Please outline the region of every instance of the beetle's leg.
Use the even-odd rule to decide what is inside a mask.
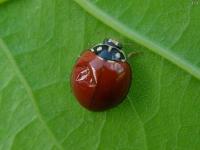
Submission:
[[[134,51],[130,52],[127,56],[128,59],[132,58],[130,57],[134,57],[141,54],[143,53],[141,52],[137,52]]]

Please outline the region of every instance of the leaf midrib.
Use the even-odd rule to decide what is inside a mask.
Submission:
[[[106,13],[102,10],[87,0],[73,0],[76,2],[86,11],[99,20],[116,31],[120,33],[129,39],[134,41],[147,48],[153,52],[159,55],[178,66],[178,67],[182,69],[193,76],[194,77],[200,80],[200,69],[186,60],[178,56],[169,49],[158,44],[137,32],[136,30],[128,28],[128,27],[117,20],[113,18],[113,17]]]
[[[13,69],[24,87],[27,93],[28,94],[31,101],[35,110],[36,114],[38,118],[42,124],[44,128],[51,138],[53,142],[54,140],[55,145],[61,150],[65,150],[64,149],[60,143],[58,141],[55,136],[47,125],[43,118],[39,109],[36,102],[32,89],[28,83],[26,79],[20,70],[20,69],[17,64],[11,52],[7,46],[6,45],[4,41],[0,38],[0,47],[6,55],[11,64],[13,68]]]

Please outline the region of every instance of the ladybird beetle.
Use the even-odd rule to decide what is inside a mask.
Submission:
[[[84,52],[82,54],[78,59],[72,71],[71,78],[71,84],[72,90],[79,103],[86,108],[93,111],[100,111],[108,109],[121,103],[126,96],[128,92],[131,82],[131,68],[127,61],[126,56],[122,49],[122,45],[118,42],[114,40],[110,39],[105,39],[103,42]]]

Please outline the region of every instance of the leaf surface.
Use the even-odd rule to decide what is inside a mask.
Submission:
[[[200,83],[198,79],[199,65],[198,59],[200,46],[197,38],[200,34],[197,30],[199,23],[198,18],[194,19],[199,11],[196,7],[185,1],[181,3],[175,1],[172,8],[172,1],[164,3],[157,1],[127,1],[123,3],[116,1],[111,5],[108,1],[77,1],[82,7],[89,3],[94,8],[99,8],[99,10],[119,23],[131,33],[136,30],[141,39],[136,41],[139,45],[133,42],[133,38],[115,28],[116,31],[112,30],[107,22],[102,23],[101,16],[87,14],[80,6],[73,1],[69,0],[17,0],[0,4],[0,60],[0,150],[25,150],[29,149],[56,150],[74,149],[89,150],[99,149],[106,150],[116,149],[125,150],[175,150],[196,150],[200,149],[200,91]],[[124,48],[127,53],[135,50],[142,51],[142,55],[129,60],[133,70],[133,84],[125,101],[117,107],[108,111],[98,113],[90,112],[79,106],[70,90],[70,73],[76,59],[82,50],[86,49],[99,42],[106,37],[112,37],[129,44],[124,44]],[[191,68],[195,72],[184,69],[185,65],[178,65],[163,55],[157,55],[160,49],[154,50],[144,41],[150,41],[164,50],[175,58],[187,63],[186,68]],[[181,26],[183,20],[188,21],[188,15],[190,19],[184,30]],[[182,7],[178,10],[180,4],[185,9],[182,13]]]

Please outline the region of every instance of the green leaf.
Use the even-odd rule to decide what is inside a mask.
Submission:
[[[110,150],[114,149],[135,150],[162,150],[166,149],[189,150],[200,150],[200,99],[199,62],[200,46],[198,39],[200,32],[198,28],[200,24],[198,17],[199,11],[199,5],[192,5],[191,1],[172,1],[162,2],[157,0],[153,1],[141,1],[137,0],[113,1],[100,0],[94,1],[76,0],[78,4],[70,0],[15,0],[0,6],[0,126],[0,150],[22,150],[37,149],[46,150],[53,149],[63,150],[67,149],[80,150],[91,150],[95,149]],[[112,37],[118,39],[124,43],[124,49],[128,53],[134,50],[142,51],[141,55],[129,60],[133,70],[133,84],[127,97],[123,103],[117,107],[104,112],[89,112],[79,105],[71,92],[69,80],[71,71],[77,57],[83,50],[101,41],[106,37]],[[91,13],[87,14],[81,7]]]
[[[74,0],[79,4],[87,11],[106,24],[128,38],[135,41],[167,59],[175,64],[179,67],[191,74],[200,80],[200,64],[198,56],[200,55],[199,47],[197,46],[191,47],[187,46],[191,44],[191,37],[193,37],[193,44],[198,43],[198,35],[200,35],[200,31],[193,27],[195,25],[199,25],[196,18],[200,11],[192,7],[192,5],[199,4],[192,1],[188,1],[182,2],[182,0],[176,2],[175,4],[173,0],[166,3],[157,1],[151,2],[146,0],[141,2],[138,1],[132,2],[130,0],[126,0],[119,6],[121,2],[120,0],[115,1],[113,5],[110,6],[110,2],[103,0],[95,2],[96,1],[80,0]],[[195,11],[192,14],[191,11]],[[196,54],[190,54],[191,52]],[[172,5],[174,7],[169,7]]]
[[[7,1],[8,0],[0,0],[0,4]]]

